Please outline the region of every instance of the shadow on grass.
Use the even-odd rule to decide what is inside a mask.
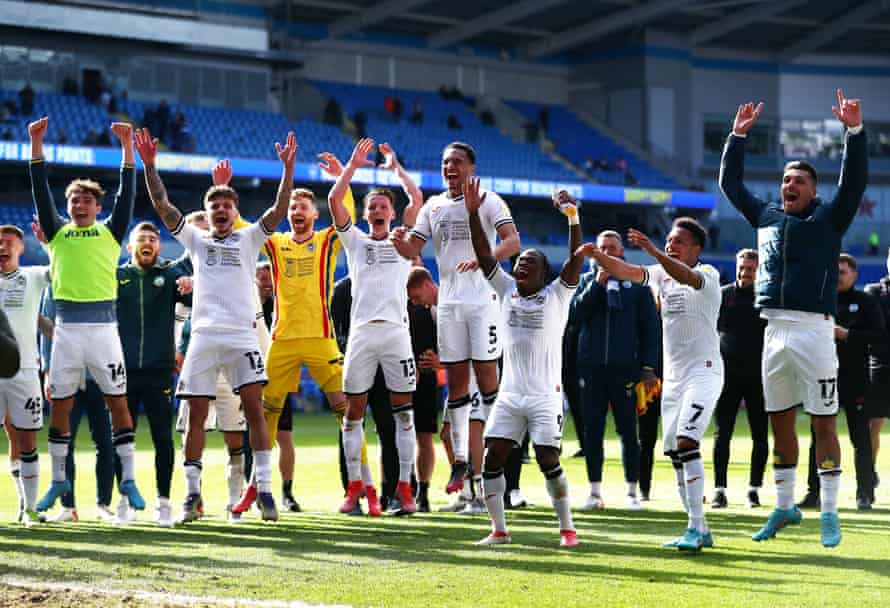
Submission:
[[[64,560],[85,560],[95,566],[94,573],[113,577],[115,566],[125,564],[136,577],[154,578],[159,570],[180,574],[237,571],[239,553],[245,557],[244,567],[272,568],[303,563],[326,567],[348,568],[386,563],[406,567],[440,566],[509,569],[533,576],[549,574],[578,577],[631,578],[650,583],[697,584],[736,590],[745,585],[772,586],[777,594],[783,586],[801,585],[801,577],[785,577],[789,564],[814,570],[800,575],[818,585],[821,573],[829,571],[842,578],[844,569],[878,575],[877,586],[888,587],[890,559],[851,557],[825,550],[816,543],[792,546],[806,552],[789,554],[789,543],[781,538],[763,544],[735,542],[759,528],[766,516],[733,514],[712,520],[718,546],[697,556],[662,548],[653,539],[679,533],[685,525],[679,513],[652,511],[579,515],[582,545],[572,552],[558,548],[557,520],[549,509],[537,508],[511,514],[509,521],[516,544],[497,548],[471,546],[488,531],[488,520],[435,513],[407,519],[384,518],[374,519],[310,513],[285,518],[274,525],[254,521],[232,528],[221,519],[209,518],[183,528],[164,530],[143,523],[123,529],[88,523],[32,529],[6,528],[0,538],[0,551],[25,552],[30,556]],[[662,560],[706,560],[711,571],[704,573],[690,566],[679,573]],[[36,568],[7,564],[0,569],[7,576],[34,577]],[[52,580],[82,580],[76,569],[52,569]],[[868,528],[880,522],[845,516],[845,529]],[[789,540],[800,531],[788,530]]]

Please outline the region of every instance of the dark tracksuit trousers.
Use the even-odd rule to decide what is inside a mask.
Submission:
[[[155,453],[155,467],[156,485],[158,497],[169,498],[174,465],[175,448],[173,439],[174,413],[172,397],[172,370],[128,370],[127,387],[128,406],[133,422],[133,429],[136,430],[141,406],[148,420]],[[115,453],[115,474],[120,478],[120,461]]]
[[[584,424],[585,444],[585,455],[589,482],[598,482],[602,481],[602,471],[604,459],[604,437],[607,415],[610,403],[618,434],[621,438],[625,480],[629,482],[637,482],[640,474],[640,447],[637,435],[636,395],[634,388],[639,379],[640,371],[639,366],[625,366],[610,365],[593,367],[579,366],[579,383]]]
[[[71,484],[72,490],[62,496],[61,501],[64,508],[76,508],[74,492],[76,474],[75,453],[76,449],[75,442],[79,426],[84,415],[86,415],[96,453],[95,471],[97,488],[96,504],[111,505],[114,480],[114,464],[115,460],[110,415],[106,407],[103,395],[97,384],[93,380],[88,379],[84,390],[78,391],[75,397],[70,419],[71,440],[66,461],[66,478]]]
[[[733,435],[741,399],[745,400],[747,418],[751,432],[752,444],[749,474],[749,484],[753,487],[761,487],[769,452],[768,437],[769,429],[768,416],[765,410],[760,364],[759,359],[743,362],[726,360],[724,385],[716,406],[715,417],[715,437],[713,455],[716,487],[726,488],[728,467],[730,458],[730,443]]]

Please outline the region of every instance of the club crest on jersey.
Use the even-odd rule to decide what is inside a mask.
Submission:
[[[854,313],[858,311],[859,307],[858,303],[853,302],[849,306],[849,311]]]
[[[159,288],[163,286],[165,284],[165,280],[163,276],[159,276],[154,278],[153,283],[154,286]]]
[[[231,241],[231,242],[236,243],[240,241],[242,237],[241,236],[238,232],[232,232],[229,237]]]
[[[315,251],[316,246],[317,245],[313,242],[308,244],[307,250],[311,253]]]

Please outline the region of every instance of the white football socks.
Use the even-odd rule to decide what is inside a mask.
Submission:
[[[416,453],[416,436],[414,422],[414,412],[410,403],[393,410],[396,428],[396,441],[399,463],[399,482],[410,482]]]
[[[346,463],[348,478],[350,482],[362,479],[362,460],[361,455],[363,438],[363,419],[353,420],[344,418],[342,430],[343,446]]]
[[[777,508],[785,510],[791,509],[795,506],[794,499],[794,495],[796,479],[796,466],[784,468],[774,468],[774,475],[777,497]]]
[[[497,532],[507,532],[505,517],[504,502],[504,494],[506,490],[506,481],[502,470],[494,473],[483,473],[483,488],[485,503],[492,522],[493,530]]]

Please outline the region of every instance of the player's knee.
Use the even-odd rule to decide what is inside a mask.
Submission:
[[[677,442],[678,452],[685,452],[693,450],[698,450],[699,446],[699,442],[691,438],[685,437],[678,437]]]
[[[549,446],[535,446],[535,450],[536,460],[540,470],[544,473],[552,470],[560,465],[559,452],[556,448]]]
[[[502,469],[508,459],[509,453],[512,448],[509,442],[497,440],[490,440],[486,442],[483,467],[486,472],[493,472]]]

